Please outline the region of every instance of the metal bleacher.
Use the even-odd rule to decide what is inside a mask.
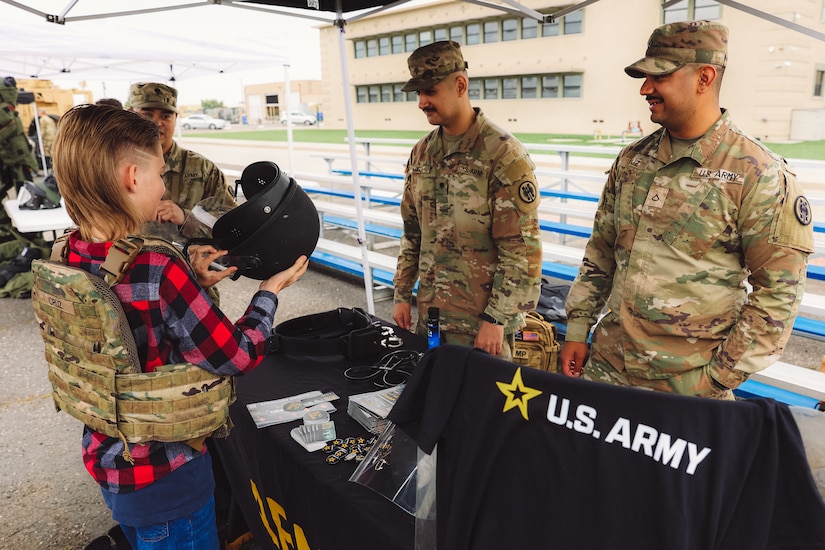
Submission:
[[[566,183],[585,177],[592,181],[604,180],[603,173],[582,173],[565,170],[566,158],[561,170],[537,170],[543,200],[539,210],[544,249],[543,276],[564,281],[573,281],[583,256],[584,246],[592,231],[592,220],[599,197],[595,194],[571,189]],[[366,167],[358,172],[362,203],[361,213],[364,232],[371,239],[375,238],[386,246],[395,245],[402,235],[402,223],[398,209],[403,189],[403,160],[399,157],[368,157],[364,159]],[[822,407],[825,402],[825,373],[781,362],[753,376],[736,391],[742,397],[770,397],[789,404],[811,407]],[[293,174],[316,204],[323,227],[354,231],[358,230],[358,218],[354,200],[352,170],[333,168],[334,159],[349,159],[343,156],[323,155],[328,167],[328,174]],[[360,277],[364,275],[362,249],[354,239],[353,244],[325,238],[323,234],[312,260],[316,262]],[[816,317],[825,318],[825,297],[806,292],[793,332],[803,337],[825,340],[825,322]],[[371,247],[367,255],[374,285],[391,287],[396,257],[379,251],[380,245],[370,240]],[[815,222],[816,251],[825,254],[825,224]],[[825,267],[811,264],[808,269],[808,279],[825,281]],[[381,168],[382,163],[392,165],[389,170]]]

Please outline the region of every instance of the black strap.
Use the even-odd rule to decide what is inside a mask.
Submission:
[[[331,311],[303,316],[283,322],[276,326],[270,339],[269,352],[296,355],[341,355],[350,359],[359,359],[373,356],[385,350],[383,343],[384,337],[380,324],[374,322],[368,314],[359,308],[340,308]]]

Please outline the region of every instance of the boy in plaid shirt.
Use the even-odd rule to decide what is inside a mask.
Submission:
[[[256,367],[264,357],[278,302],[277,293],[299,279],[307,271],[307,257],[301,256],[292,267],[261,282],[244,316],[233,324],[203,290],[235,272],[237,267],[220,272],[208,271],[209,264],[226,253],[209,246],[190,247],[191,266],[180,259],[160,252],[144,250],[137,257],[122,281],[113,287],[124,309],[139,350],[140,362],[147,373],[164,364],[189,362],[218,375],[236,375]],[[113,242],[137,232],[144,222],[152,219],[165,188],[161,175],[164,165],[157,125],[135,113],[105,106],[81,105],[64,114],[54,146],[54,169],[68,213],[79,228],[68,237],[68,264],[97,275]],[[197,450],[185,442],[128,444],[133,464],[123,458],[124,442],[85,427],[82,440],[84,464],[100,488],[115,520],[119,522],[134,549],[219,548],[213,496],[214,484],[210,456],[204,444]]]

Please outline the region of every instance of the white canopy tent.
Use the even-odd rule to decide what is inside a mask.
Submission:
[[[159,12],[174,12],[207,6],[236,7],[260,14],[287,15],[332,24],[339,28],[339,51],[343,77],[342,85],[345,103],[351,165],[356,168],[359,164],[355,146],[351,91],[348,79],[347,58],[344,37],[347,21],[352,21],[405,4],[412,0],[399,0],[387,3],[383,0],[208,0],[177,4],[141,2],[141,9],[130,9],[135,3],[122,0],[111,0],[99,5],[97,10],[82,12],[83,7],[93,4],[95,0],[62,0],[67,3],[60,11],[39,9],[34,6],[47,0],[29,0],[22,2],[15,0],[0,0],[0,2],[29,12],[54,25],[40,25],[57,34],[69,22],[72,26],[97,20]],[[595,3],[600,0],[584,0],[557,10],[551,14],[541,13],[514,0],[463,0],[470,3],[545,22],[550,22]],[[208,53],[220,49],[226,49],[221,38],[205,38],[201,41],[184,39],[181,52],[195,50],[194,57],[181,56],[178,65],[192,70],[204,68],[209,63],[217,63],[213,68],[229,61],[225,57],[215,54],[218,59],[210,58]],[[717,0],[720,4],[739,10],[824,41],[825,35],[809,28],[746,5],[735,0]],[[369,312],[374,313],[372,286],[361,201],[355,200],[358,221],[358,238],[361,245],[365,287]],[[42,68],[64,74],[66,70],[72,71],[93,70],[88,66],[83,70],[80,55],[67,66],[65,57],[55,65],[25,60],[25,56],[16,58],[22,65],[21,70],[41,63]],[[105,48],[101,48],[93,58],[100,64],[113,69],[124,66],[113,61],[106,64]],[[242,48],[236,52],[226,52],[234,61],[254,63],[255,55],[247,59]],[[58,38],[51,45],[51,51],[72,51],[74,43],[68,44]],[[142,59],[133,49],[124,58],[136,67],[143,61],[157,61],[157,59]],[[264,63],[277,64],[276,58],[269,57],[270,51],[252,48]],[[355,196],[360,197],[361,189],[357,170],[353,170],[352,178]],[[662,0],[662,8],[672,6],[681,0]],[[3,71],[4,50],[0,46],[0,72]],[[82,47],[77,52],[88,55],[96,50]],[[288,134],[291,165],[291,124]],[[285,79],[288,93],[289,76],[287,70]],[[95,25],[93,35],[104,27]],[[170,72],[174,74],[175,63],[170,63]],[[146,57],[155,57],[147,52]]]

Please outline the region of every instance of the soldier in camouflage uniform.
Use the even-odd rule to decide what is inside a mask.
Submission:
[[[209,160],[200,154],[180,147],[173,138],[178,115],[177,104],[177,90],[162,83],[135,83],[130,86],[129,95],[129,108],[155,121],[160,129],[165,163],[163,178],[166,190],[157,213],[157,222],[170,222],[178,226],[182,225],[192,208],[202,200],[211,197],[220,197],[227,206],[235,207],[235,202],[228,189],[224,174]]]
[[[17,110],[19,92],[16,80],[9,75],[0,81],[0,199],[5,199],[10,191],[18,191],[26,181],[31,181],[38,166]],[[40,233],[19,233],[14,227],[5,209],[0,205],[0,297],[29,298],[32,280],[30,270],[31,260],[48,253],[49,249]]]
[[[469,104],[467,69],[458,43],[444,40],[419,48],[407,60],[412,77],[402,89],[419,93],[419,105],[430,123],[439,126],[415,145],[406,168],[404,192],[401,208],[404,229],[394,282],[394,320],[399,326],[412,330],[411,304],[414,285],[419,280],[417,296],[418,318],[417,333],[424,334],[428,307],[439,307],[441,342],[478,347],[494,355],[510,359],[514,332],[524,324],[524,313],[535,308],[540,290],[542,252],[537,213],[539,198],[534,172],[534,165],[522,143],[486,119],[482,112]]]
[[[727,28],[714,22],[697,21],[668,24],[657,28],[650,37],[645,57],[624,69],[628,76],[645,79],[640,90],[650,105],[651,119],[663,128],[625,148],[613,164],[597,210],[592,237],[586,247],[585,258],[567,299],[568,327],[560,362],[565,374],[584,378],[681,394],[732,399],[731,390],[778,359],[787,342],[803,294],[808,256],[813,250],[812,210],[785,161],[739,130],[719,103],[719,90],[727,58]],[[595,324],[588,363],[587,337]],[[605,303],[608,311],[597,323]]]
[[[19,92],[15,78],[8,76],[0,84],[0,185],[1,197],[5,198],[7,192],[13,188],[17,190],[23,182],[32,180],[32,173],[37,170],[38,166],[19,117],[17,106]]]

